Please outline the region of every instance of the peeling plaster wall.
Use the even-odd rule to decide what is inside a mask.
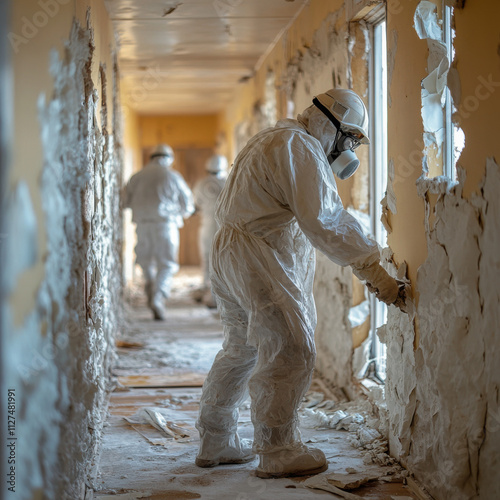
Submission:
[[[390,307],[387,329],[380,331],[388,351],[386,392],[391,453],[401,459],[436,500],[491,499],[500,497],[499,455],[500,439],[500,284],[500,204],[498,198],[500,186],[500,144],[490,134],[498,130],[497,118],[500,112],[500,62],[498,54],[499,31],[493,20],[500,16],[500,6],[496,3],[467,2],[456,6],[455,73],[448,83],[453,85],[457,112],[454,118],[465,133],[465,148],[458,162],[458,183],[443,177],[427,178],[425,171],[439,171],[441,160],[432,148],[423,148],[429,124],[416,119],[403,124],[398,118],[426,102],[428,92],[421,92],[420,81],[435,68],[425,38],[419,42],[412,27],[414,14],[419,2],[408,2],[389,14],[389,31],[395,33],[390,51],[394,56],[391,90],[392,104],[389,113],[390,129],[399,131],[398,142],[389,140],[389,152],[394,170],[392,181],[395,198],[388,214],[392,229],[390,241],[396,263],[407,261],[417,301],[415,316],[411,318]],[[396,91],[405,88],[404,95]]]
[[[45,42],[45,33],[41,32],[37,41],[24,45],[14,72],[17,96],[14,110],[19,120],[14,130],[19,144],[24,140],[33,143],[29,165],[24,164],[17,148],[6,217],[5,274],[2,284],[2,330],[6,335],[2,359],[7,375],[2,392],[9,388],[16,392],[16,498],[79,499],[85,495],[105,416],[115,333],[120,309],[121,287],[121,218],[118,192],[121,181],[121,140],[117,67],[112,45],[98,45],[112,40],[110,25],[101,4],[95,25],[99,35],[92,30],[90,12],[84,27],[64,9],[51,19],[51,37],[65,39],[59,54],[52,41]],[[26,89],[20,79],[29,60],[43,61],[52,80],[49,91],[45,75],[39,83],[32,79]],[[39,5],[33,2],[14,11],[13,19],[30,16],[30,9]],[[24,92],[40,94],[36,104],[25,96],[23,109],[17,108]],[[79,2],[67,8],[86,12],[86,2]],[[18,126],[30,115],[31,121],[23,131]],[[33,300],[24,301],[27,288],[33,295]]]

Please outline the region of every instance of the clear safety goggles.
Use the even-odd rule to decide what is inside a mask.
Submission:
[[[348,133],[346,133],[340,130],[340,136],[337,140],[335,146],[336,150],[340,152],[348,150],[354,151],[358,147],[361,145],[361,140],[360,138]]]

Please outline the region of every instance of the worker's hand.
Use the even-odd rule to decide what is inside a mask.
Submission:
[[[369,291],[375,294],[378,299],[389,305],[396,304],[400,293],[400,289],[397,281],[389,275],[381,265],[377,261],[370,266],[356,270],[354,270],[356,275],[361,279],[366,281],[366,285]]]
[[[398,296],[394,304],[396,306],[402,311],[406,313],[410,314],[409,306],[408,305],[407,300],[411,302],[412,294],[410,285],[408,281],[396,280],[398,284],[399,291]]]

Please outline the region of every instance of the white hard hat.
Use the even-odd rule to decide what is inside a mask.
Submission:
[[[169,145],[163,144],[158,144],[155,148],[151,154],[151,158],[158,157],[167,156],[173,158],[174,158],[174,154],[172,149]]]
[[[340,124],[343,131],[348,132],[357,132],[362,135],[360,142],[363,144],[369,144],[368,131],[368,114],[365,106],[362,100],[354,91],[346,89],[332,89],[316,96],[313,102],[317,105],[317,100],[324,109],[319,108],[326,114],[330,113]]]
[[[214,155],[207,161],[206,168],[208,172],[216,174],[227,171],[228,166],[228,162],[225,156],[221,155]]]

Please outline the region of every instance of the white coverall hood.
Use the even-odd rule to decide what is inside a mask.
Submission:
[[[320,142],[325,153],[327,155],[332,151],[337,133],[337,129],[325,114],[315,106],[311,105],[298,115],[297,120],[304,126],[308,133]]]

